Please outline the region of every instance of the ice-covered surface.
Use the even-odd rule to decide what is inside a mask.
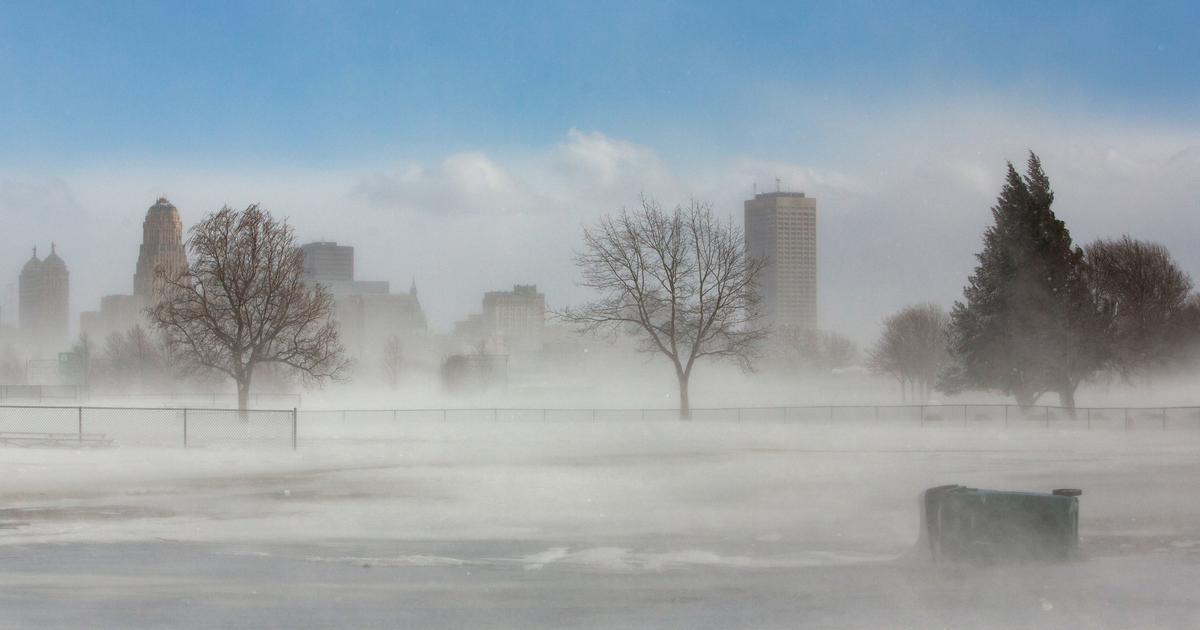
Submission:
[[[423,627],[1193,627],[1200,621],[1200,603],[1189,588],[1200,576],[1200,432],[989,431],[963,428],[846,429],[727,423],[407,423],[397,441],[309,440],[299,449],[216,449],[0,450],[0,627],[60,626]],[[1042,491],[1057,487],[1081,487],[1082,562],[1012,567],[929,567],[903,557],[917,537],[916,494],[943,483]]]

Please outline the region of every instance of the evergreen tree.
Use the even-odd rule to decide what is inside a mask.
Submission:
[[[1037,155],[1031,153],[1023,178],[1009,162],[1006,181],[992,212],[995,223],[985,231],[983,251],[977,255],[979,263],[964,290],[965,302],[956,303],[950,318],[950,350],[955,363],[943,373],[939,387],[950,392],[971,389],[997,390],[1014,397],[1023,408],[1032,405],[1046,392],[1057,393],[1063,406],[1074,409],[1074,394],[1079,384],[1103,366],[1106,354],[1104,340],[1108,318],[1088,288],[1084,252],[1073,244],[1068,230],[1052,211],[1054,195]]]

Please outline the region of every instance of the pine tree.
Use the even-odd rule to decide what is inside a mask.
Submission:
[[[1084,252],[1073,244],[1064,222],[1057,219],[1052,209],[1054,194],[1037,156],[1031,153],[1024,178],[1009,162],[1006,180],[993,211],[994,224],[985,231],[983,251],[977,255],[979,263],[964,290],[965,302],[957,302],[951,314],[950,351],[956,362],[943,375],[939,387],[952,392],[967,389],[996,390],[1015,397],[1019,405],[1027,408],[1048,392],[1057,393],[1063,406],[1074,409],[1074,395],[1078,385],[1104,365],[1106,318],[1087,285]]]

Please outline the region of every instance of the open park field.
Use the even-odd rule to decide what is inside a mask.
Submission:
[[[190,448],[0,449],[0,627],[159,627],[766,628],[995,627],[1183,628],[1200,626],[1200,501],[1200,431],[1098,431],[865,426],[853,427],[721,422],[411,422],[386,439],[302,439],[296,451],[274,445]],[[909,553],[918,535],[917,495],[923,488],[948,483],[1017,490],[1081,487],[1081,561],[1063,565],[937,566]]]

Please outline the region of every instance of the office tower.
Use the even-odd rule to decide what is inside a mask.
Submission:
[[[355,280],[354,247],[322,241],[309,243],[301,246],[304,256],[304,281],[308,286],[320,285],[329,292],[334,302],[334,318],[337,323],[341,340],[349,355],[374,366],[387,340],[393,336],[407,339],[427,333],[427,322],[417,294],[415,282],[407,293],[392,293],[388,281]]]
[[[339,245],[335,242],[311,242],[300,247],[304,253],[304,273],[306,281],[310,283],[320,283],[331,287],[337,283],[350,282],[354,281],[354,247]]]
[[[744,203],[744,216],[746,251],[752,257],[765,259],[767,263],[758,283],[762,298],[761,309],[767,323],[779,331],[811,331],[817,328],[817,259],[816,200],[798,192],[774,192],[758,194]]]
[[[469,343],[485,342],[507,351],[537,351],[541,349],[545,327],[546,309],[544,294],[538,291],[536,285],[515,285],[512,291],[494,291],[485,293],[480,314],[470,315],[467,320],[456,323],[455,335]]]
[[[188,268],[182,241],[182,223],[178,209],[164,197],[160,197],[148,210],[143,223],[143,239],[139,252],[134,279],[134,294],[142,304],[148,305],[156,301],[156,271],[161,270],[170,276],[175,276]]]

